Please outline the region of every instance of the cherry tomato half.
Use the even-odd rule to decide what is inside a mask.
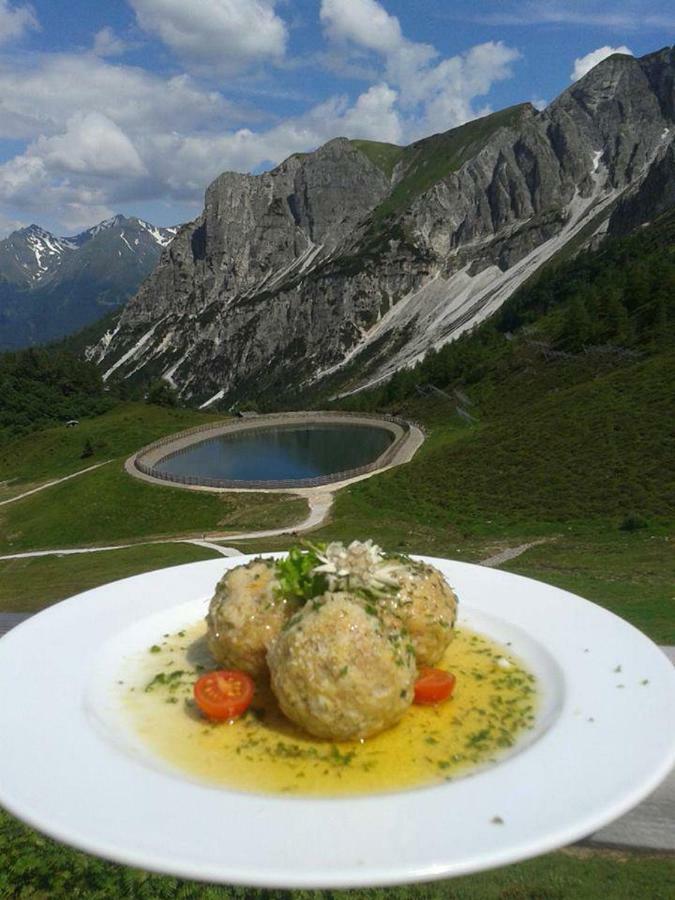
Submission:
[[[429,667],[423,667],[420,672],[414,688],[414,703],[424,705],[433,705],[448,699],[454,690],[456,679],[454,675],[443,670]]]
[[[194,698],[201,712],[210,719],[219,720],[226,720],[238,717],[246,710],[252,701],[254,690],[254,682],[248,674],[237,670],[216,670],[199,677],[194,686]]]

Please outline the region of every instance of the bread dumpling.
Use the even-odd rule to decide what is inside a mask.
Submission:
[[[457,610],[457,596],[438,570],[429,564],[414,561],[408,557],[384,553],[371,539],[364,542],[352,541],[348,546],[338,542],[329,543],[320,555],[322,563],[316,570],[325,573],[331,590],[346,590],[371,596],[378,605],[386,607],[399,617],[412,638],[418,666],[433,666],[440,661],[452,639]]]
[[[225,668],[244,670],[254,678],[267,675],[267,649],[298,606],[293,600],[280,596],[274,560],[258,559],[227,571],[218,584],[206,618],[208,628],[207,639],[209,650],[218,664]]]
[[[454,626],[457,614],[457,596],[440,572],[431,565],[415,562],[398,576],[399,592],[391,599],[396,612],[401,618],[411,637],[418,666],[434,666],[442,659],[454,635]]]
[[[284,714],[292,721],[314,736],[336,740],[353,740],[368,737],[395,725],[402,717],[412,702],[416,675],[414,649],[399,620],[387,610],[346,592],[329,592],[310,601],[292,618],[273,643],[268,654],[272,689]]]

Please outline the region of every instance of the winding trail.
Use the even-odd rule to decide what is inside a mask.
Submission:
[[[522,544],[515,547],[507,548],[483,560],[479,561],[480,565],[488,567],[497,567],[506,562],[516,558],[528,550],[533,547],[554,540],[551,538],[542,538],[531,542]]]
[[[95,464],[86,468],[58,479],[50,481],[30,490],[0,502],[0,506],[15,502],[36,493],[58,484],[87,473],[111,462],[113,460],[107,460]]]
[[[293,489],[285,488],[256,489],[242,488],[228,488],[226,492],[291,494],[307,500],[309,508],[308,517],[299,523],[276,528],[240,533],[229,531],[217,533],[203,534],[202,538],[182,536],[176,536],[151,540],[82,548],[57,548],[0,555],[0,560],[7,560],[111,551],[158,544],[189,543],[210,549],[224,556],[243,555],[236,548],[224,546],[220,542],[229,540],[239,542],[286,535],[295,536],[322,526],[327,519],[337,490],[410,461],[424,441],[424,431],[414,423],[409,423],[409,433],[396,455],[387,465],[378,470],[357,475],[329,485]],[[3,501],[0,505],[17,501],[52,486],[87,473],[111,462],[106,460]],[[143,474],[132,466],[137,453],[125,461],[125,470],[139,479],[163,486],[167,484]],[[171,484],[172,487],[201,491],[222,493],[223,489],[197,485],[185,485]]]
[[[176,537],[102,546],[81,548],[60,548],[1,555],[0,561],[5,560],[55,556],[63,556],[119,550],[159,544],[188,543],[210,549],[224,556],[232,556],[243,555],[235,548],[224,546],[218,542],[226,540],[246,541],[261,538],[288,535],[296,535],[319,527],[327,519],[333,500],[333,491],[308,489],[297,493],[309,502],[309,515],[300,523],[267,530],[241,533],[229,532],[213,534],[204,534],[202,538]]]

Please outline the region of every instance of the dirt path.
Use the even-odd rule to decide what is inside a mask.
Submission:
[[[480,561],[479,564],[488,567],[496,567],[521,555],[531,548],[538,545],[549,542],[552,538],[543,538],[531,542],[522,544],[515,547],[506,548],[498,553]]]
[[[79,476],[96,469],[111,462],[111,459],[98,463],[56,480],[51,481],[25,492],[8,499],[0,501],[0,506],[14,502],[58,484]]]
[[[35,551],[28,551],[0,556],[0,560],[32,558],[50,556],[62,556],[118,550],[158,544],[189,543],[211,549],[225,556],[236,556],[242,553],[235,548],[224,546],[219,542],[226,540],[243,541],[289,534],[293,535],[314,529],[323,523],[329,514],[333,499],[333,493],[325,490],[321,492],[312,489],[305,492],[298,491],[299,495],[308,500],[309,514],[302,522],[278,528],[261,531],[236,533],[226,532],[219,534],[204,534],[202,538],[174,537],[129,543],[83,548],[59,548]]]

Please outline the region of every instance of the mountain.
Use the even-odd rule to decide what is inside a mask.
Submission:
[[[35,225],[16,231],[0,242],[0,351],[54,340],[80,329],[123,303],[136,292],[140,283],[155,267],[161,250],[169,244],[177,228],[158,228],[142,220],[118,215],[72,237],[58,237]]]
[[[107,377],[166,378],[186,400],[206,405],[256,397],[281,401],[295,391],[314,392],[327,382],[343,393],[381,382],[486,319],[542,266],[613,234],[625,233],[666,208],[675,192],[675,49],[667,48],[639,59],[617,54],[607,58],[540,112],[524,103],[405,147],[337,138],[312,153],[295,154],[272,171],[256,176],[226,172],[208,187],[202,216],[181,228],[115,326],[90,352]]]

